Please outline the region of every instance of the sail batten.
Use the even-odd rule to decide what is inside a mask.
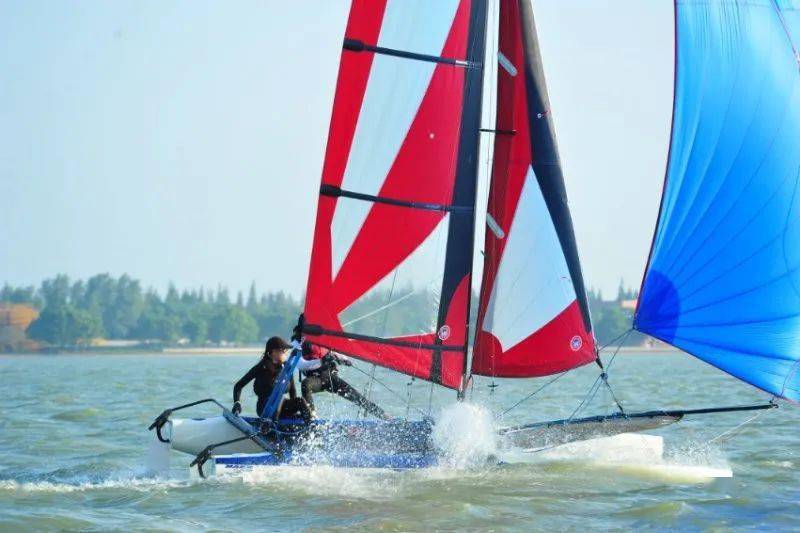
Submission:
[[[781,397],[800,401],[800,224],[800,144],[800,66],[793,39],[800,31],[797,0],[764,0],[687,2],[678,0],[675,7],[676,69],[672,133],[662,202],[633,327],[681,349],[754,386]]]
[[[488,130],[496,133],[493,166],[486,221],[485,265],[478,320],[478,331],[471,371],[476,374],[507,377],[530,377],[552,374],[591,362],[596,358],[588,306],[553,128],[552,119],[530,0],[501,0],[498,52],[497,121],[494,130]]]
[[[478,63],[452,58],[416,53],[405,50],[401,50],[369,45],[358,40],[345,38],[343,48],[349,51],[360,52],[364,51],[404,58],[452,65],[469,68],[480,68],[480,63]]]
[[[461,256],[471,255],[471,241],[460,238],[474,223],[474,196],[463,191],[475,185],[475,173],[462,161],[465,155],[477,150],[477,143],[464,130],[471,130],[475,94],[482,92],[474,77],[481,75],[482,41],[477,32],[485,31],[485,6],[483,0],[353,0],[347,25],[322,176],[305,308],[305,333],[312,342],[401,372],[459,389],[466,351],[467,297],[460,288],[471,275],[471,263],[464,268]]]

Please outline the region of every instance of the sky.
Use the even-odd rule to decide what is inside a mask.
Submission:
[[[226,286],[245,291],[254,280],[259,290],[285,290],[299,296],[305,286],[322,162],[349,2],[329,0],[286,1],[173,1],[151,0],[83,1],[1,0],[0,13],[0,283],[35,284],[60,272],[80,279],[102,272],[127,274],[162,292],[171,281],[181,288]],[[639,284],[652,237],[666,164],[673,90],[673,9],[671,0],[533,0],[564,173],[586,282],[613,297],[622,278],[631,287]],[[485,176],[481,175],[481,200],[485,202]],[[485,106],[485,126],[492,120],[491,109]]]

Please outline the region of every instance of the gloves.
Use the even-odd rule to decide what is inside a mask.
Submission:
[[[343,365],[348,366],[352,366],[353,364],[351,360],[349,359],[337,358],[337,362]]]
[[[231,411],[233,414],[238,416],[241,412],[242,409],[241,404],[239,401],[235,401],[231,409]]]
[[[322,367],[329,369],[336,369],[336,360],[333,355],[329,353],[321,358]]]

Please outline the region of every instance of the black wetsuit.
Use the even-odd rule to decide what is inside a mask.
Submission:
[[[254,379],[254,392],[258,398],[257,405],[257,413],[260,417],[272,392],[276,380],[283,368],[283,364],[275,365],[268,357],[264,357],[254,366],[234,385],[233,394],[234,403],[240,400],[241,391],[250,381]],[[308,418],[310,412],[308,407],[302,399],[298,399],[293,376],[288,389],[290,397],[290,402],[281,401],[277,411],[284,416],[300,415],[304,418]]]
[[[354,403],[368,412],[379,418],[386,418],[386,413],[378,406],[372,402],[345,381],[338,376],[338,372],[334,364],[311,372],[306,372],[306,378],[302,380],[301,388],[303,397],[306,404],[313,409],[313,393],[318,392],[323,390],[334,393]]]

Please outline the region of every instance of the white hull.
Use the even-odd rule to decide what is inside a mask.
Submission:
[[[201,419],[173,419],[169,420],[162,431],[165,437],[170,440],[172,449],[195,456],[201,452],[209,445],[243,437],[244,433],[232,425],[222,416]],[[214,454],[258,453],[264,451],[251,440],[244,440],[239,442],[221,446],[214,450]]]

